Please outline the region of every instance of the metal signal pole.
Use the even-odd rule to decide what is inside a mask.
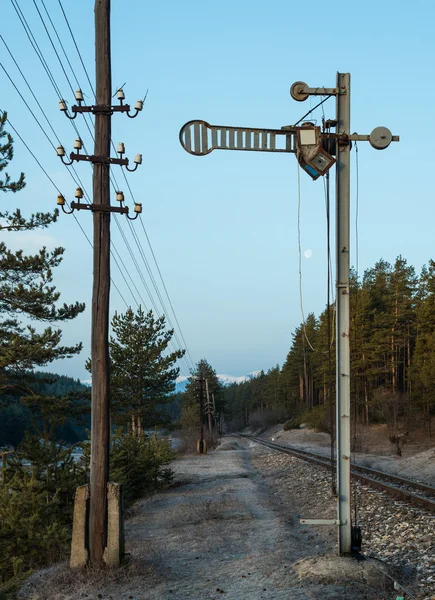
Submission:
[[[350,318],[350,257],[350,143],[337,143],[336,168],[336,309],[337,313],[336,330],[336,457],[338,502],[337,510],[339,554],[351,554],[351,510],[350,465],[351,461],[350,434],[350,345],[349,340]],[[336,133],[348,136],[350,132],[350,73],[337,73],[336,116],[337,120]]]
[[[107,484],[109,480],[109,353],[108,348],[109,326],[110,262],[110,211],[95,210],[93,214],[93,238],[94,250],[93,267],[94,273],[92,303],[92,332],[91,336],[92,380],[90,488],[89,540],[90,560],[92,565],[102,563],[107,534]],[[110,0],[95,0],[96,91],[96,106],[110,106],[112,93],[111,72],[110,17]],[[94,155],[99,156],[110,156],[111,128],[111,113],[107,111],[95,113],[95,142]],[[110,166],[106,164],[94,164],[93,179],[93,203],[110,207]]]

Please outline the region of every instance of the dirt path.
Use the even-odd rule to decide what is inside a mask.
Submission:
[[[309,536],[298,523],[296,512],[300,507],[286,505],[270,488],[259,470],[262,456],[267,456],[268,449],[234,438],[225,438],[219,450],[203,456],[191,456],[178,459],[174,464],[177,484],[164,493],[137,503],[126,523],[126,550],[129,554],[130,564],[116,572],[97,575],[84,573],[72,574],[63,566],[41,576],[37,584],[30,582],[19,597],[35,600],[74,600],[79,598],[117,600],[173,600],[226,598],[230,600],[289,599],[293,600],[391,598],[393,594],[382,595],[380,578],[367,567],[350,559],[336,558],[333,537]],[[330,557],[320,556],[326,550]]]

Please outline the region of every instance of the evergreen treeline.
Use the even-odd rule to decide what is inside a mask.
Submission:
[[[351,379],[351,402],[354,420],[367,425],[374,421],[387,423],[391,440],[401,429],[406,430],[423,422],[431,435],[430,417],[435,405],[433,390],[435,386],[435,261],[431,260],[423,267],[419,276],[403,257],[399,256],[393,265],[381,259],[360,278],[353,272],[351,276],[350,315]],[[326,430],[330,428],[329,405],[335,396],[335,321],[334,306],[329,306],[317,318],[313,313],[295,330],[290,350],[282,367],[277,366],[253,380],[239,385],[232,385],[225,389],[227,416],[234,428],[258,422],[268,424],[278,420],[293,419],[295,423],[303,418]]]
[[[90,388],[82,384],[80,380],[65,376],[37,371],[32,374],[33,381],[32,390],[38,395],[59,398],[71,396],[73,404],[84,409],[79,420],[69,418],[62,424],[55,428],[55,439],[72,444],[86,439],[90,424],[89,401]],[[9,446],[17,447],[24,439],[26,430],[32,429],[32,422],[40,423],[40,416],[21,401],[20,396],[12,395],[2,395],[0,399],[0,447]]]

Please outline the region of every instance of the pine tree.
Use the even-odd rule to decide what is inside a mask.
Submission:
[[[35,255],[25,255],[22,250],[10,251],[2,240],[0,244],[0,394],[11,393],[19,394],[26,393],[31,389],[32,377],[31,372],[36,367],[42,367],[56,359],[67,357],[80,352],[81,344],[68,347],[60,346],[61,331],[48,327],[39,334],[34,326],[21,324],[20,317],[31,321],[42,321],[51,323],[73,319],[85,309],[84,304],[77,302],[71,305],[56,306],[61,295],[52,284],[53,275],[52,270],[61,263],[64,248],[59,247],[50,252],[43,248]],[[0,211],[0,217],[4,224],[1,229],[10,231],[19,229],[32,230],[38,227],[45,227],[56,220],[58,213],[35,213],[27,219],[23,217],[20,210],[16,208],[14,212]],[[0,118],[0,173],[4,171],[13,157],[13,139],[5,130],[7,115],[5,111]],[[17,181],[12,181],[10,175],[5,171],[4,179],[0,181],[0,191],[14,193],[23,189],[25,184],[23,172]]]
[[[80,482],[76,475],[71,449],[62,448],[54,439],[55,428],[77,409],[68,399],[39,393],[38,388],[43,380],[34,373],[35,367],[43,367],[56,359],[65,358],[80,352],[82,345],[61,346],[62,331],[51,327],[53,323],[73,319],[85,309],[84,303],[58,305],[60,295],[52,284],[53,269],[61,263],[64,248],[57,248],[50,252],[44,247],[35,255],[25,255],[22,249],[12,253],[2,240],[0,246],[0,394],[4,400],[18,399],[30,408],[26,411],[32,421],[33,433],[28,432],[15,455],[4,465],[0,496],[0,580],[18,576],[28,569],[43,564],[51,557],[57,556],[68,540],[72,513],[72,499],[75,488]],[[25,218],[17,208],[14,212],[0,211],[1,231],[32,230],[38,227],[46,227],[57,219],[58,213],[37,213]],[[3,112],[0,121],[0,174],[13,158],[13,140],[5,130],[7,114]],[[23,172],[15,182],[5,170],[4,179],[0,181],[0,191],[14,193],[22,190],[25,184]],[[50,324],[39,332],[34,323]]]
[[[115,421],[120,424],[131,423],[132,432],[140,436],[144,428],[149,428],[166,422],[168,418],[164,410],[164,405],[172,400],[175,387],[175,380],[180,370],[174,366],[177,360],[182,358],[186,351],[180,350],[167,353],[174,331],[166,329],[166,321],[164,316],[155,319],[152,312],[145,313],[140,306],[135,314],[130,307],[124,314],[115,314],[112,321],[112,334],[109,344],[111,375],[110,383],[111,413]]]
[[[216,374],[216,372],[206,359],[201,359],[196,365],[191,374],[188,380],[185,391],[182,396],[182,414],[181,421],[185,427],[191,427],[199,426],[201,418],[205,426],[208,415],[206,393],[206,385],[205,381],[207,381],[210,402],[214,401],[214,420],[218,426],[223,418],[225,409],[224,396],[222,392],[222,386]],[[200,415],[199,405],[200,385],[203,385],[203,395],[204,399],[203,414]]]

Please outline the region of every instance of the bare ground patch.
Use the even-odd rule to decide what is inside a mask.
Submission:
[[[267,449],[250,446],[246,441],[224,438],[234,448],[199,456],[186,456],[175,462],[176,479],[182,483],[157,496],[139,501],[132,510],[126,524],[126,547],[128,562],[121,569],[113,570],[70,572],[64,565],[40,574],[27,583],[19,598],[29,600],[96,600],[100,598],[110,600],[196,600],[224,598],[235,600],[272,600],[341,599],[390,598],[391,594],[385,595],[382,581],[369,581],[358,576],[352,560],[348,571],[340,570],[340,580],[321,581],[312,576],[312,569],[304,574],[301,570],[301,560],[320,559],[324,553],[335,554],[334,541],[328,534],[302,528],[299,524],[299,513],[302,509],[296,498],[296,481],[286,481],[286,495],[279,495],[270,484],[271,477],[281,477],[269,460]]]

